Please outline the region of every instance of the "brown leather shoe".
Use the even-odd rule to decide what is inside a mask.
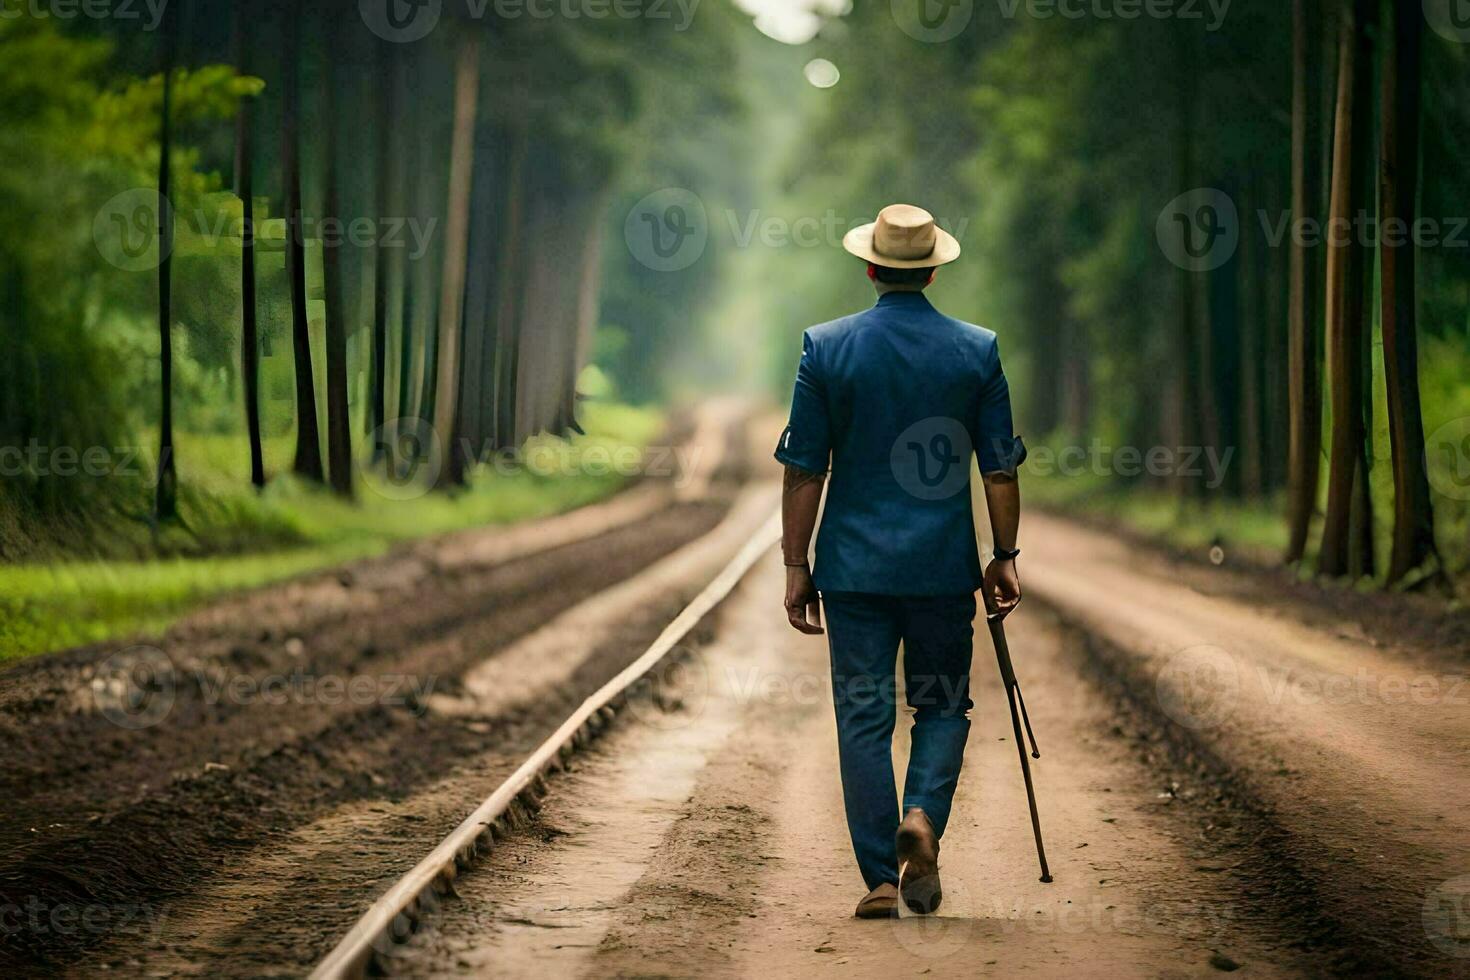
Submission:
[[[892,883],[883,883],[869,893],[858,905],[854,914],[856,918],[865,919],[891,918],[898,916],[898,889]]]
[[[904,901],[911,911],[920,914],[930,914],[938,910],[943,897],[938,868],[939,843],[929,819],[922,809],[916,807],[909,810],[901,823],[896,835],[896,846],[900,872],[899,888]]]

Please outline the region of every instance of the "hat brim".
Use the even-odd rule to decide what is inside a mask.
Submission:
[[[961,247],[957,239],[943,229],[936,227],[936,242],[934,250],[928,255],[917,259],[900,259],[878,253],[874,248],[873,239],[876,222],[854,228],[845,235],[842,247],[849,253],[868,262],[882,267],[904,269],[937,267],[951,263],[960,257]]]

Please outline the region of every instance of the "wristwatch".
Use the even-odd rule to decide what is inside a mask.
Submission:
[[[1007,550],[997,546],[993,552],[994,558],[998,560],[1014,560],[1021,552],[1019,548]]]

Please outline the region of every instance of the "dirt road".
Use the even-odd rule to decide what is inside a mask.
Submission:
[[[1093,653],[1124,681],[1139,706],[1167,724],[1169,741],[1195,753],[1251,802],[1266,825],[1263,834],[1284,880],[1296,879],[1303,912],[1315,917],[1323,938],[1343,947],[1343,969],[1440,975],[1470,970],[1470,738],[1470,683],[1466,648],[1427,647],[1340,620],[1332,632],[1307,624],[1289,608],[1251,590],[1241,576],[1202,571],[1126,545],[1107,535],[1038,515],[1028,520],[1026,586],[1094,639]]]
[[[1254,976],[1308,976],[1323,972],[1323,956],[1300,950],[1290,910],[1255,899],[1248,826],[1238,825],[1185,770],[1145,757],[1147,740],[1083,675],[1087,666],[1081,648],[1034,605],[1013,619],[1011,633],[1043,755],[1036,774],[1055,883],[1040,884],[1010,727],[987,640],[977,645],[977,708],[965,774],[942,856],[947,901],[939,917],[868,923],[849,918],[862,889],[847,843],[836,771],[835,736],[824,642],[790,632],[775,609],[781,571],[774,556],[748,578],[720,613],[715,641],[669,684],[683,699],[669,714],[646,709],[555,783],[535,829],[498,848],[489,862],[459,882],[460,894],[393,959],[393,973],[414,976],[906,976],[911,975],[1204,976],[1239,968]],[[900,725],[894,755],[905,753],[906,725]]]

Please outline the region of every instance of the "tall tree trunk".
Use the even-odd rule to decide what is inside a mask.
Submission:
[[[1294,235],[1290,247],[1290,297],[1288,358],[1289,428],[1287,509],[1288,543],[1285,557],[1288,562],[1299,562],[1304,555],[1312,516],[1316,508],[1320,471],[1321,433],[1321,397],[1318,370],[1319,331],[1318,304],[1320,286],[1317,260],[1300,235]],[[1318,58],[1319,0],[1294,0],[1293,29],[1292,172],[1292,216],[1299,223],[1316,216],[1321,187],[1320,124],[1312,101],[1320,89],[1320,64]]]
[[[377,43],[379,81],[376,88],[378,98],[376,127],[377,153],[375,180],[375,216],[378,220],[378,234],[374,252],[374,306],[372,336],[372,363],[369,390],[368,426],[373,439],[372,458],[376,464],[386,455],[387,389],[387,372],[391,285],[392,254],[383,241],[383,219],[391,215],[395,158],[392,136],[397,119],[398,87],[401,83],[397,45],[384,40]]]
[[[307,310],[306,277],[306,254],[301,186],[299,94],[299,77],[301,0],[290,0],[285,11],[282,56],[283,67],[281,105],[283,183],[287,226],[286,265],[291,302],[297,424],[297,437],[293,471],[300,476],[321,483],[324,479]]]
[[[400,434],[407,428],[413,428],[414,405],[413,358],[416,291],[409,247],[396,249],[386,257],[394,276],[389,280],[393,305],[387,342],[392,351],[393,377],[393,393],[387,400],[393,407],[389,421],[390,466],[401,467],[404,461],[399,457],[404,445]],[[412,176],[417,170],[417,162],[408,158],[407,153],[418,145],[422,114],[412,111],[414,99],[408,84],[414,70],[408,53],[395,44],[392,65],[393,71],[388,84],[394,88],[394,96],[406,110],[397,115],[389,139],[395,139],[394,165],[391,171],[390,215],[407,220],[417,220],[412,205]]]
[[[345,235],[342,230],[340,197],[336,59],[329,54],[327,71],[323,84],[325,90],[324,139],[324,203],[323,228],[331,233],[322,235],[325,312],[325,337],[328,455],[330,485],[339,496],[351,497],[353,493],[351,421],[348,395],[347,346],[342,270],[341,266]]]
[[[595,336],[599,309],[599,288],[602,276],[602,252],[604,237],[602,223],[607,201],[605,192],[598,192],[589,211],[590,220],[586,222],[587,229],[581,256],[576,321],[576,342],[570,348],[571,362],[563,409],[564,427],[582,432],[577,415],[578,396],[577,384],[582,368],[589,359]]]
[[[438,342],[437,329],[437,292],[439,285],[435,274],[441,259],[436,234],[429,237],[430,245],[420,256],[410,257],[406,265],[405,341],[408,385],[403,416],[431,424],[437,378],[435,367]],[[405,176],[408,187],[405,199],[411,201],[410,213],[427,228],[440,228],[442,188],[437,176],[443,153],[438,130],[427,113],[416,113],[413,146],[417,153],[416,161]]]
[[[235,192],[242,202],[241,277],[242,316],[241,369],[251,467],[251,483],[261,489],[265,483],[259,401],[259,355],[255,268],[255,247],[253,201],[253,99],[242,98],[236,115]],[[247,4],[236,4],[233,29],[235,38],[237,72],[241,77],[249,75],[250,27]]]
[[[1416,247],[1410,234],[1398,241],[1389,233],[1381,243],[1381,318],[1395,494],[1393,538],[1387,581],[1394,583],[1436,555],[1431,501],[1425,466],[1425,446],[1418,381],[1416,305]],[[1417,215],[1421,72],[1420,68],[1421,22],[1417,4],[1394,4],[1392,43],[1384,45],[1381,106],[1380,204],[1383,229],[1395,224],[1411,230]]]
[[[1355,578],[1372,577],[1376,572],[1374,520],[1371,485],[1371,470],[1374,457],[1373,447],[1375,306],[1374,301],[1376,251],[1366,240],[1358,242],[1352,254],[1354,266],[1353,279],[1358,285],[1360,400],[1363,436],[1355,469],[1352,511],[1349,532],[1349,575]],[[1375,141],[1374,82],[1375,43],[1379,10],[1378,0],[1358,0],[1356,8],[1359,69],[1355,83],[1354,105],[1357,116],[1353,133],[1354,185],[1354,216],[1374,217],[1377,209],[1377,167],[1378,145]]]
[[[1358,548],[1355,563],[1352,540],[1360,532],[1362,515],[1354,522],[1354,497],[1356,492],[1360,511],[1367,478],[1367,465],[1360,466],[1364,452],[1364,320],[1362,247],[1352,223],[1361,169],[1365,164],[1363,138],[1370,107],[1364,105],[1364,80],[1371,77],[1365,28],[1371,0],[1354,0],[1353,10],[1343,10],[1339,33],[1339,72],[1335,116],[1326,291],[1328,376],[1331,393],[1332,423],[1327,505],[1318,570],[1329,576],[1346,576],[1363,553]],[[1363,487],[1356,486],[1361,473]]]
[[[1179,309],[1177,373],[1179,446],[1200,447],[1205,446],[1208,428],[1207,405],[1210,396],[1208,378],[1203,368],[1206,358],[1201,340],[1203,303],[1199,299],[1201,275],[1181,265],[1177,278]],[[1176,108],[1176,173],[1180,188],[1186,190],[1195,187],[1196,102],[1199,90],[1197,48],[1192,33],[1176,28],[1176,76],[1179,80]],[[1195,495],[1201,490],[1201,484],[1188,478],[1181,472],[1173,475],[1177,488],[1183,495]]]
[[[445,251],[443,261],[439,315],[438,375],[434,427],[451,448],[458,438],[459,388],[462,365],[461,350],[472,179],[473,172],[475,127],[480,80],[478,34],[470,31],[459,41],[455,74],[454,121],[452,134]],[[451,482],[462,482],[463,468],[451,466]]]
[[[1235,421],[1240,461],[1240,492],[1245,497],[1258,499],[1264,491],[1266,466],[1261,418],[1263,397],[1261,388],[1265,313],[1263,284],[1266,280],[1266,264],[1253,235],[1243,235],[1237,272],[1237,291],[1240,301],[1237,360],[1240,397]],[[1251,183],[1252,200],[1265,203],[1259,193],[1263,183],[1258,179]]]
[[[517,441],[542,431],[555,431],[563,421],[562,402],[565,387],[571,383],[569,349],[574,347],[578,297],[575,289],[565,286],[566,270],[575,270],[581,262],[583,196],[560,193],[543,178],[531,202],[528,224],[532,256],[523,281],[525,296],[522,302],[516,394]]]
[[[1348,575],[1355,579],[1373,576],[1375,572],[1373,509],[1368,456],[1361,451],[1354,465],[1354,479],[1349,520]]]
[[[414,351],[416,346],[414,336],[415,299],[417,294],[414,288],[412,268],[405,258],[403,273],[401,310],[398,334],[397,417],[395,428],[403,428],[415,416],[414,397]]]
[[[487,122],[477,126],[470,208],[471,220],[467,250],[464,325],[464,338],[456,443],[458,451],[450,456],[451,472],[457,466],[460,473],[450,475],[462,482],[470,465],[483,458],[492,443],[495,344],[493,333],[494,288],[500,245],[500,222],[505,196],[500,186],[504,173],[506,142],[499,128]]]
[[[1266,265],[1262,305],[1266,327],[1264,362],[1263,437],[1267,462],[1266,489],[1271,492],[1288,486],[1291,420],[1289,383],[1290,303],[1290,249],[1265,249]],[[1291,185],[1289,154],[1286,159],[1287,165],[1273,170],[1277,177],[1271,183],[1270,203],[1273,211],[1279,212],[1289,207],[1289,194],[1284,200],[1280,190]]]
[[[1239,456],[1239,395],[1242,389],[1240,366],[1239,335],[1246,327],[1241,323],[1240,304],[1241,249],[1237,249],[1218,269],[1200,274],[1208,288],[1204,310],[1204,326],[1201,348],[1204,353],[1200,374],[1203,379],[1199,395],[1203,403],[1203,447],[1215,447],[1218,454],[1230,451]],[[1229,495],[1238,495],[1240,467],[1232,465],[1222,475],[1224,482],[1218,489]],[[1248,196],[1239,188],[1218,180],[1215,184],[1235,199],[1244,199]],[[1200,488],[1207,489],[1202,479]]]
[[[510,157],[505,185],[506,200],[502,225],[502,249],[500,255],[499,281],[496,291],[499,300],[495,316],[496,354],[494,432],[495,445],[500,449],[518,445],[516,413],[516,381],[518,370],[522,283],[527,265],[523,244],[527,222],[528,198],[532,196],[531,184],[526,178],[526,164],[529,151],[529,137],[525,121],[517,120],[513,125]]]
[[[177,57],[180,4],[170,4],[165,13],[164,35],[162,39],[162,64],[163,86],[160,126],[160,147],[157,212],[159,257],[158,296],[160,355],[160,447],[157,468],[153,517],[156,523],[177,517],[177,477],[174,456],[173,429],[171,316],[171,256],[174,236],[173,215],[170,199],[173,73]]]

